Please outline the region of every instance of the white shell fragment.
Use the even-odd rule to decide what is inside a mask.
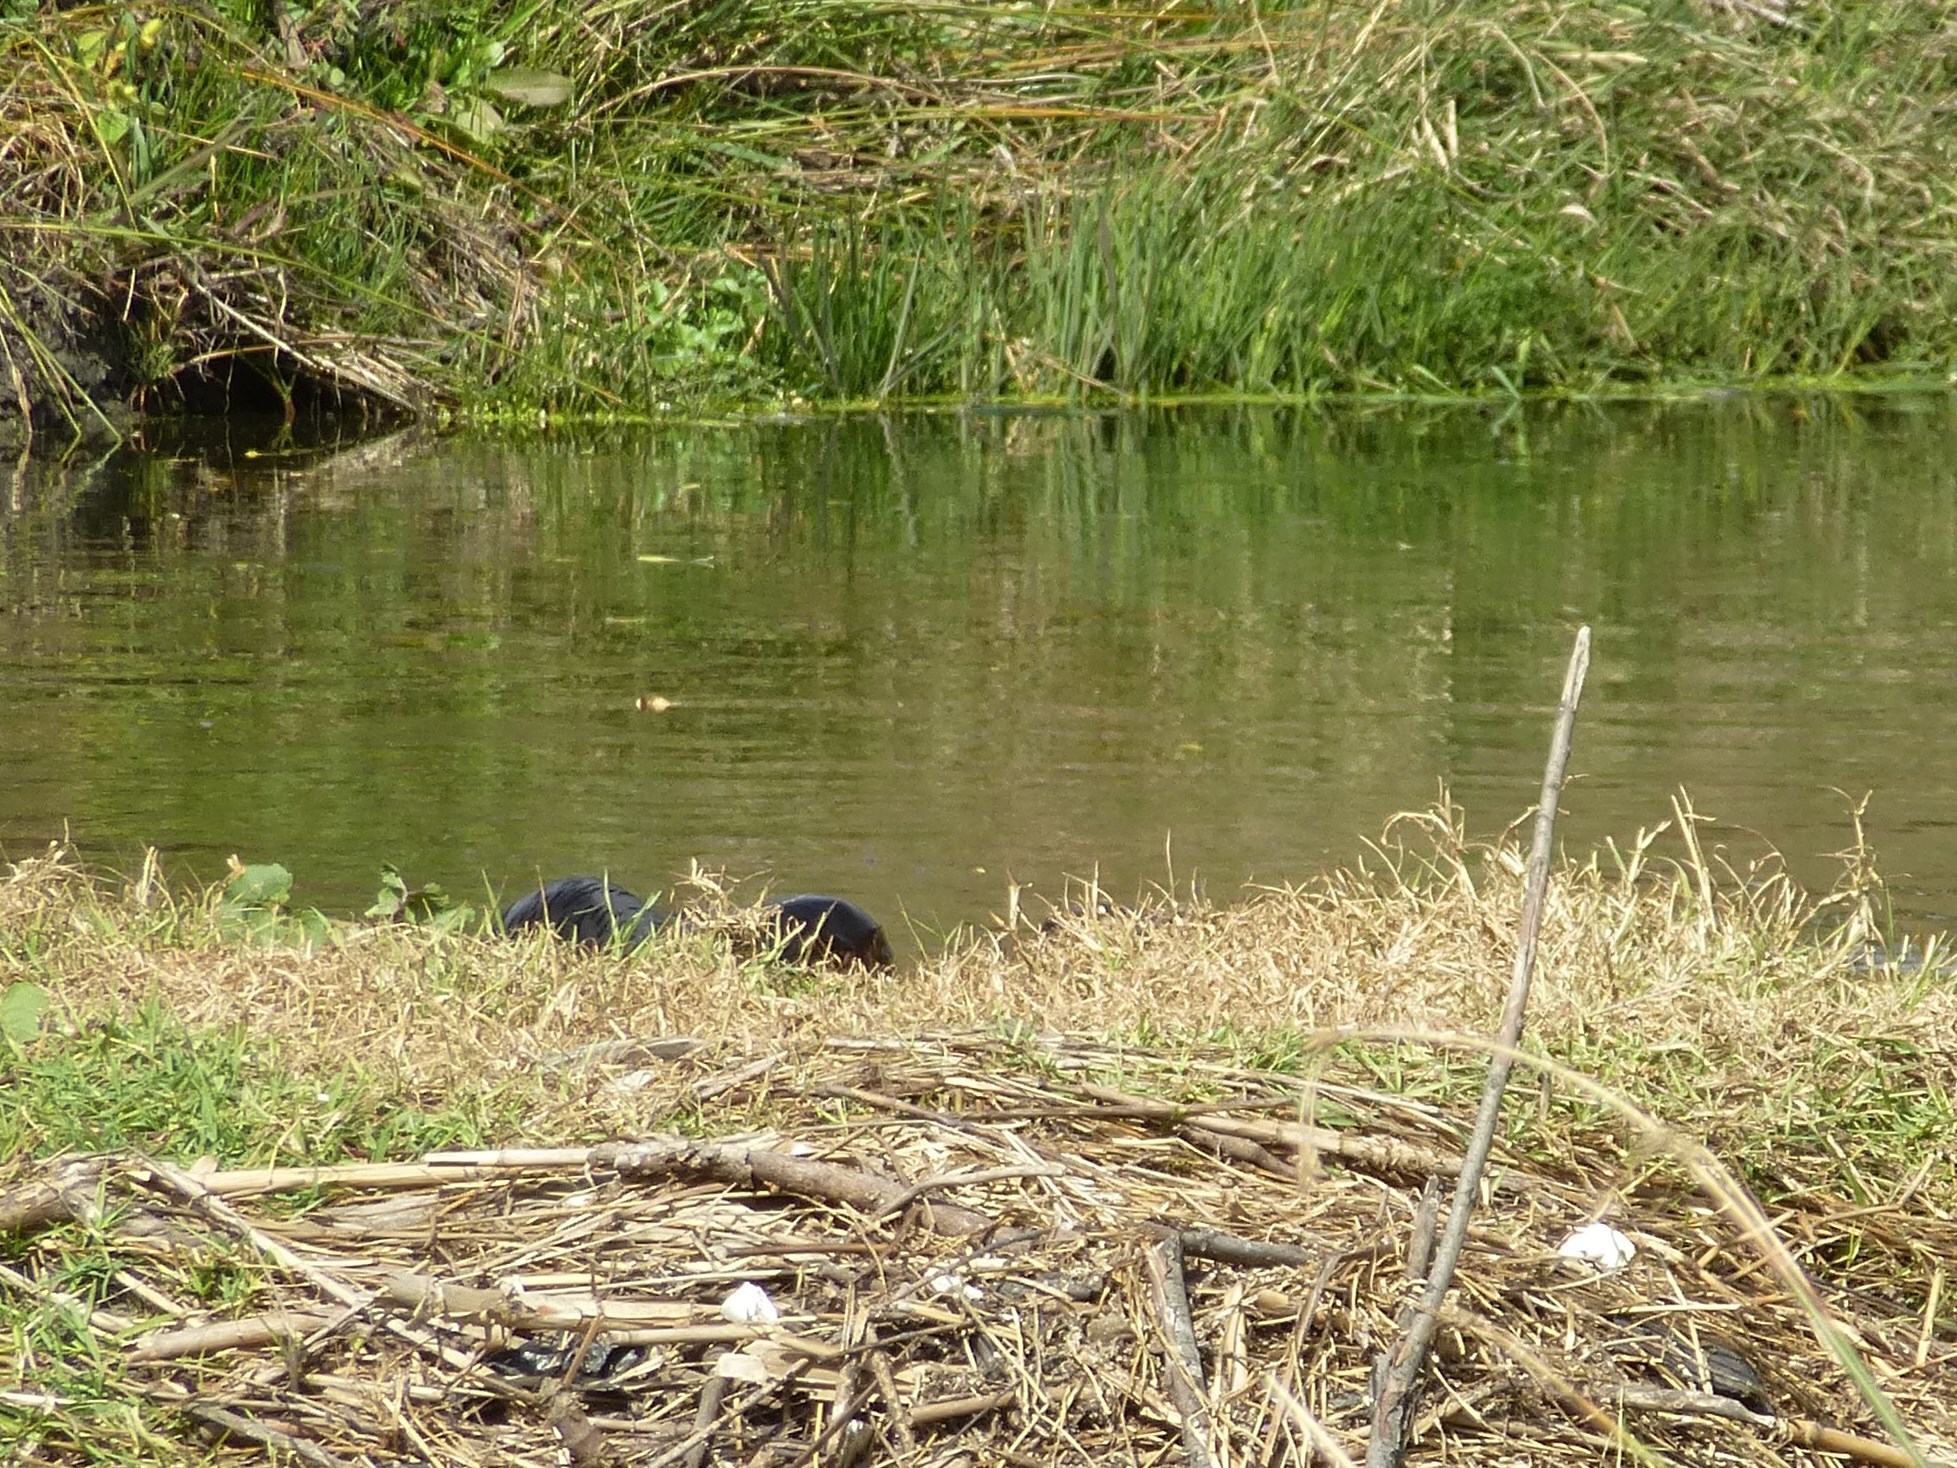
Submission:
[[[1560,1257],[1587,1263],[1602,1271],[1619,1269],[1630,1262],[1637,1253],[1636,1245],[1628,1236],[1606,1224],[1600,1222],[1586,1225],[1572,1232],[1558,1247],[1556,1252]]]
[[[762,1287],[750,1281],[741,1284],[728,1295],[720,1307],[721,1315],[730,1322],[740,1324],[772,1323],[780,1319],[779,1309]]]
[[[984,1298],[983,1291],[977,1286],[963,1279],[957,1274],[946,1272],[933,1275],[929,1281],[931,1289],[939,1295],[962,1294],[965,1299],[976,1302]]]

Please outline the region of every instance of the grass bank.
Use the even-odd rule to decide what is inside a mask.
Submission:
[[[1157,9],[883,5],[572,5],[42,8],[1,21],[0,332],[16,401],[80,423],[111,404],[345,400],[417,411],[635,417],[714,400],[1133,399],[1170,395],[1645,391],[1712,383],[1943,375],[1957,359],[1957,123],[1948,111],[1957,41],[1934,7],[1518,0]]]
[[[189,1056],[163,1085],[160,1108],[206,1118],[165,1149],[183,1161],[211,1151],[255,1165],[401,1155],[467,1138],[486,1144],[545,1134],[588,1140],[673,1122],[691,1089],[679,1072],[632,1092],[596,1091],[548,1060],[617,1038],[692,1034],[725,1056],[817,1050],[836,1036],[902,1033],[1090,1034],[1110,1044],[1200,1052],[1279,1074],[1321,1074],[1328,1065],[1450,1104],[1478,1095],[1481,1060],[1430,1039],[1492,1034],[1507,984],[1521,864],[1515,848],[1470,845],[1455,810],[1398,818],[1368,859],[1300,888],[1257,892],[1227,906],[1186,899],[1098,913],[1018,914],[1011,927],[960,936],[895,975],[788,970],[744,958],[713,928],[662,933],[634,956],[595,954],[553,941],[476,936],[473,922],[328,921],[310,912],[269,924],[231,888],[174,894],[153,870],[132,886],[96,880],[54,855],[16,865],[0,894],[0,973],[53,997],[42,1028],[52,1132],[0,1134],[0,1149],[21,1156],[127,1144],[165,1131],[114,1101],[71,1105],[65,1089],[94,1074],[135,1095],[145,1056]],[[1704,859],[1685,809],[1667,828],[1561,868],[1552,891],[1528,1027],[1533,1047],[1717,1145],[1771,1201],[1825,1193],[1868,1204],[1896,1189],[1957,1208],[1957,1159],[1924,1144],[1957,1130],[1957,1104],[1936,1060],[1957,1042],[1957,986],[1936,962],[1898,975],[1869,969],[1869,943],[1881,941],[1882,882],[1859,855],[1831,894],[1807,893],[1770,863],[1736,874]],[[1551,1160],[1606,1113],[1575,1095],[1548,1102],[1518,1129]],[[343,1077],[339,1088],[282,1089],[286,1075]],[[262,1090],[266,1098],[233,1115],[211,1098]],[[333,1120],[298,1123],[311,1096]]]
[[[1204,1228],[1279,1249],[1194,1276],[1197,1328],[1222,1382],[1210,1432],[1280,1463],[1313,1456],[1276,1383],[1356,1450],[1369,1354],[1399,1307],[1399,1238],[1425,1177],[1457,1155],[1484,1069],[1470,1036],[1491,1032],[1506,984],[1523,862],[1512,845],[1470,846],[1454,811],[1399,818],[1361,864],[1221,907],[1175,900],[968,935],[897,975],[809,973],[742,961],[710,932],[666,935],[629,957],[433,924],[266,921],[231,892],[173,892],[151,869],[132,885],[92,878],[53,855],[13,866],[0,888],[8,1107],[0,1108],[0,1439],[28,1462],[196,1461],[210,1433],[357,1458],[408,1432],[460,1456],[549,1450],[589,1427],[622,1462],[684,1452],[697,1396],[719,1372],[758,1372],[712,1450],[745,1461],[756,1435],[802,1453],[814,1439],[796,1392],[834,1390],[768,1364],[772,1328],[727,1326],[716,1303],[733,1279],[762,1281],[790,1310],[789,1343],[853,1329],[835,1285],[854,1250],[875,1256],[859,1283],[897,1370],[882,1405],[857,1404],[895,1461],[931,1462],[973,1441],[1056,1461],[1168,1436],[1135,1229],[1167,1219],[1198,1249],[1222,1247]],[[1475,1410],[1432,1417],[1425,1449],[1472,1455],[1525,1440],[1535,1461],[1593,1461],[1598,1449],[1776,1465],[1912,1434],[1931,1454],[1957,1430],[1941,1381],[1957,1351],[1945,1278],[1957,1192],[1948,1056],[1957,1045],[1957,985],[1942,968],[1870,970],[1883,889],[1861,853],[1832,893],[1807,894],[1770,866],[1734,873],[1709,862],[1687,810],[1670,828],[1562,865],[1551,888],[1527,1043],[1550,1064],[1515,1092],[1443,1371]],[[647,1165],[715,1171],[758,1139],[787,1140],[915,1206],[897,1180],[939,1177],[944,1217],[840,1219],[820,1169],[762,1192],[617,1174],[614,1138],[702,1138]],[[595,1279],[612,1360],[657,1315],[654,1355],[578,1415],[481,1366],[500,1341],[554,1341]],[[1855,1346],[1831,1355],[1728,1219],[1699,1141],[1757,1195]],[[1762,1379],[1707,1416],[1677,1405],[1691,1373],[1648,1345],[1657,1318],[1733,1344]],[[1599,1216],[1628,1232],[1643,1263],[1594,1280],[1552,1257],[1558,1237]],[[960,1218],[1032,1223],[1033,1252],[986,1263],[955,1239]],[[429,1280],[500,1288],[499,1326],[426,1295]],[[1113,1375],[1090,1403],[1041,1364],[1086,1350]],[[50,1176],[84,1199],[53,1218],[21,1207]],[[333,1301],[413,1289],[421,1305],[333,1315]],[[974,1269],[962,1313],[922,1303]],[[477,1148],[468,1175],[419,1162]],[[991,1368],[961,1321],[1016,1363]],[[1075,1291],[1029,1314],[1022,1289]]]

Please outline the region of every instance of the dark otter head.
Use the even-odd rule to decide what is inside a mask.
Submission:
[[[894,967],[894,955],[882,926],[864,910],[844,899],[808,893],[773,902],[767,916],[778,940],[780,961],[792,964],[824,964],[842,967],[857,965],[884,972]]]

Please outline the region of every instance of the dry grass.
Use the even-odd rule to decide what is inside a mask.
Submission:
[[[327,1183],[327,1203],[296,1218],[265,1196],[303,1181],[115,1163],[86,1177],[149,1243],[140,1270],[153,1304],[137,1318],[94,1317],[82,1329],[101,1355],[127,1358],[124,1392],[230,1430],[284,1433],[336,1462],[378,1462],[401,1443],[440,1463],[673,1462],[712,1424],[714,1462],[830,1460],[851,1417],[875,1460],[921,1464],[1162,1462],[1179,1440],[1146,1255],[1182,1230],[1207,1441],[1221,1463],[1306,1464],[1309,1419],[1356,1453],[1372,1356],[1409,1292],[1405,1253],[1420,1177],[1355,1156],[1315,1172],[1273,1135],[1264,1159],[1219,1157],[1204,1124],[1159,1126],[1087,1100],[1087,1078],[1137,1059],[1108,1047],[1047,1041],[1030,1076],[1024,1047],[971,1041],[834,1047],[771,1080],[780,1124],[715,1147],[456,1157]],[[1476,1464],[1498,1449],[1532,1462],[1592,1461],[1600,1449],[1686,1461],[1779,1465],[1817,1461],[1820,1446],[1884,1462],[1879,1425],[1786,1295],[1765,1280],[1722,1219],[1676,1188],[1615,1185],[1611,1167],[1578,1163],[1557,1180],[1510,1167],[1472,1241],[1440,1342],[1439,1381],[1416,1425],[1416,1462]],[[1893,1303],[1833,1290],[1829,1302],[1851,1324],[1908,1429],[1933,1453],[1957,1446],[1957,1422],[1936,1382],[1954,1355]],[[1387,1092],[1331,1086],[1350,1135],[1429,1154],[1454,1142],[1445,1117]],[[1638,1259],[1606,1275],[1554,1257],[1564,1234],[1601,1213],[1637,1242]],[[716,1171],[723,1154],[793,1150],[809,1178],[770,1186]],[[768,1289],[784,1315],[779,1325],[728,1324],[719,1305],[743,1280]],[[238,1277],[224,1306],[154,1304],[186,1297],[194,1261]],[[1273,1095],[1267,1075],[1207,1064],[1202,1076],[1253,1109]],[[841,1207],[823,1173],[871,1180],[897,1196],[895,1208]],[[1755,1365],[1747,1407],[1708,1388],[1725,1347]],[[533,1352],[518,1381],[482,1364],[515,1342]],[[603,1369],[566,1391],[586,1342]],[[1143,1062],[1148,1083],[1177,1085],[1184,1067]],[[238,1336],[214,1340],[215,1321],[238,1322]],[[1926,1244],[1956,1243],[1946,1223]]]
[[[1466,842],[1458,810],[1398,818],[1366,859],[1305,886],[1254,893],[1226,907],[1164,897],[1139,909],[1060,913],[1042,933],[1037,914],[1009,914],[1011,928],[953,939],[945,951],[891,976],[787,972],[743,963],[709,935],[664,936],[632,957],[588,953],[540,937],[514,943],[393,926],[344,927],[320,947],[240,947],[221,937],[211,896],[175,896],[153,875],[131,888],[103,887],[54,855],[19,864],[0,890],[0,926],[34,936],[32,972],[75,1018],[152,995],[191,1026],[240,1024],[306,1066],[356,1055],[437,1091],[534,1070],[540,1058],[609,1039],[690,1033],[734,1054],[818,1046],[834,1036],[1004,1029],[1206,1044],[1275,1059],[1342,1032],[1489,1033],[1504,995],[1520,889],[1521,854],[1509,843],[1479,850]],[[1629,846],[1563,866],[1552,887],[1527,1033],[1545,1051],[1614,1083],[1669,1073],[1677,1090],[1631,1089],[1673,1104],[1697,1092],[1706,1109],[1672,1117],[1684,1125],[1769,1119],[1818,1068],[1877,1071],[1902,1046],[1928,1056],[1957,1050],[1957,990],[1926,973],[1877,982],[1857,963],[1878,933],[1879,880],[1855,864],[1840,891],[1814,897],[1769,863],[1742,874],[1713,868],[1699,850],[1696,817],[1682,807],[1677,819]]]
[[[31,978],[56,996],[59,1034],[155,999],[189,1027],[239,1024],[303,1074],[335,1074],[354,1060],[411,1100],[496,1094],[505,1141],[558,1153],[366,1171],[331,1185],[299,1221],[277,1196],[307,1179],[182,1175],[124,1159],[89,1175],[145,1224],[141,1254],[100,1223],[67,1224],[30,1245],[13,1283],[21,1359],[109,1361],[102,1401],[142,1405],[125,1451],[142,1457],[172,1412],[287,1432],[341,1462],[381,1461],[392,1443],[438,1462],[545,1461],[562,1449],[642,1463],[681,1461],[715,1372],[737,1372],[716,1417],[711,1462],[827,1460],[852,1417],[876,1455],[908,1463],[1180,1460],[1185,1448],[1147,1267],[1162,1224],[1302,1247],[1290,1262],[1190,1264],[1209,1441],[1224,1462],[1304,1463],[1311,1419],[1356,1450],[1369,1360],[1407,1297],[1406,1244],[1422,1181],[1456,1158],[1481,1066],[1445,1034],[1491,1029],[1505,981],[1522,864],[1511,844],[1474,849],[1447,810],[1399,819],[1363,865],[1223,908],[1169,901],[974,937],[893,977],[795,973],[738,963],[721,941],[696,933],[625,958],[401,928],[344,929],[328,946],[243,949],[220,939],[211,897],[174,898],[153,878],[105,888],[50,853],[0,884],[1,978]],[[1556,874],[1527,1042],[1595,1080],[1545,1070],[1540,1092],[1512,1094],[1496,1184],[1467,1256],[1414,1456],[1421,1462],[1592,1461],[1600,1449],[1693,1462],[1808,1463],[1828,1448],[1884,1462],[1881,1419],[1740,1228],[1683,1136],[1705,1138],[1771,1205],[1776,1230],[1866,1359],[1873,1386],[1932,1460],[1957,1453],[1944,1270],[1957,1244],[1947,1057],[1957,1049],[1957,987],[1937,972],[1872,975],[1859,967],[1881,892],[1858,849],[1839,892],[1812,898],[1773,870],[1727,873],[1704,858],[1696,820],[1682,806],[1671,829]],[[632,1373],[576,1397],[485,1373],[482,1352],[576,1324],[652,1350]],[[1732,1345],[1760,1371],[1774,1420],[1711,1416],[1700,1366],[1649,1347],[1653,1320],[1684,1340]],[[268,1339],[203,1360],[127,1358],[156,1331],[273,1313],[303,1316],[311,1347]],[[725,1160],[789,1147],[895,1195],[895,1207],[850,1204],[806,1178],[764,1184]],[[404,1298],[405,1277],[501,1291],[493,1308],[366,1309],[321,1329],[334,1299]],[[1601,1277],[1551,1257],[1568,1228],[1602,1217],[1641,1249],[1630,1269]],[[82,1292],[96,1316],[49,1345],[56,1286],[99,1249],[138,1282]],[[765,1282],[788,1316],[782,1328],[737,1330],[718,1321],[718,1300],[740,1278]],[[714,1144],[673,1143],[639,1164],[582,1144],[679,1132]],[[40,1444],[65,1442],[78,1407],[40,1406]],[[291,1139],[221,1165],[316,1162]],[[1124,1106],[1112,1088],[1179,1106]],[[1627,1122],[1635,1103],[1673,1128]],[[13,1182],[46,1176],[23,1156]]]

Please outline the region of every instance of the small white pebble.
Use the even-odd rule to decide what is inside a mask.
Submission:
[[[1637,1253],[1636,1245],[1629,1237],[1606,1224],[1600,1222],[1586,1225],[1574,1231],[1559,1245],[1556,1251],[1560,1257],[1587,1263],[1603,1271],[1615,1270],[1627,1264]]]
[[[741,1284],[727,1296],[720,1307],[722,1316],[730,1322],[740,1324],[771,1323],[781,1319],[778,1308],[763,1288],[751,1281]]]

